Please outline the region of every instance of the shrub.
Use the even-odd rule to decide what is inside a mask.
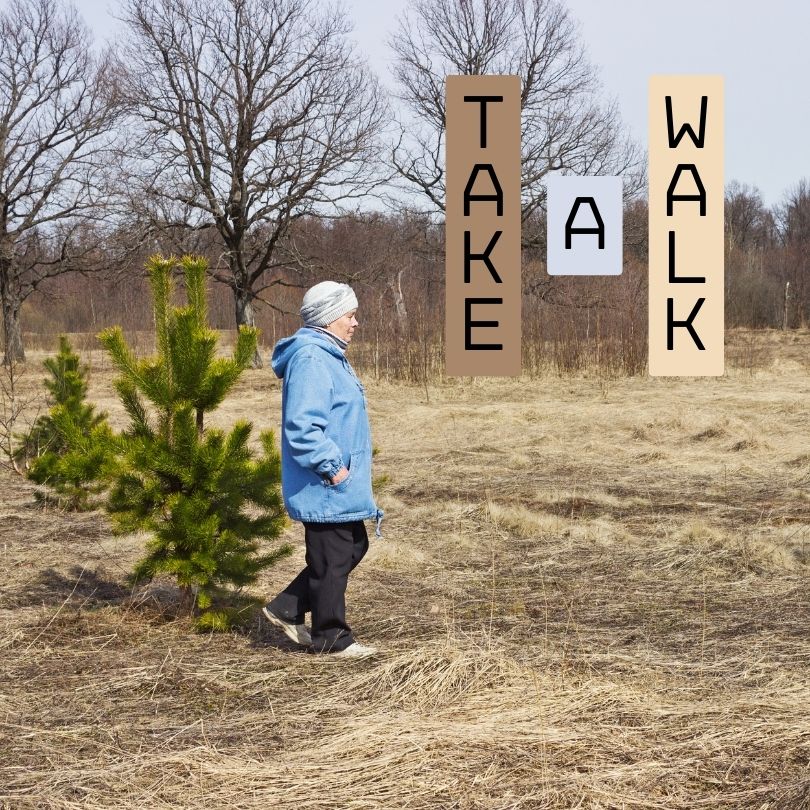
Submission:
[[[52,404],[48,413],[39,417],[17,450],[17,459],[26,467],[28,478],[53,489],[59,501],[71,508],[83,511],[92,505],[92,496],[103,491],[110,468],[114,463],[117,443],[103,412],[97,413],[93,405],[85,401],[87,390],[87,370],[81,367],[79,358],[65,336],[60,336],[60,347],[57,355],[46,359],[44,365],[50,376],[44,381]]]

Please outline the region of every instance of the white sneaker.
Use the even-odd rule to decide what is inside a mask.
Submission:
[[[343,650],[331,654],[332,657],[346,657],[361,658],[373,656],[378,653],[377,649],[373,647],[361,644],[357,642],[354,642]]]
[[[261,610],[270,623],[281,629],[293,642],[303,646],[312,646],[312,640],[309,632],[304,624],[294,624],[283,619],[272,612],[268,605]]]

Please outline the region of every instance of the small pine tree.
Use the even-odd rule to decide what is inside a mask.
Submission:
[[[130,419],[130,428],[122,437],[124,448],[107,505],[117,531],[147,530],[151,535],[146,554],[130,576],[130,585],[164,572],[175,576],[192,615],[200,608],[195,624],[202,629],[228,629],[238,611],[227,585],[244,586],[255,581],[260,571],[293,551],[287,543],[265,554],[258,554],[258,539],[275,540],[286,522],[280,491],[280,461],[272,431],[261,432],[262,455],[256,459],[248,446],[252,424],[238,420],[227,435],[221,430],[205,427],[205,415],[219,406],[253,358],[258,340],[257,329],[241,327],[231,359],[216,358],[218,335],[208,327],[205,283],[207,264],[203,258],[184,256],[179,263],[184,273],[188,306],[171,308],[172,272],[178,260],[154,255],[147,265],[154,301],[157,356],[138,360],[127,346],[119,326],[104,331],[98,336],[121,374],[115,385]],[[150,417],[143,400],[150,402],[156,419]]]
[[[17,451],[17,459],[27,467],[28,477],[37,483],[47,485],[57,493],[58,500],[71,508],[82,510],[91,507],[91,496],[103,490],[110,465],[114,463],[116,443],[104,412],[96,412],[93,405],[85,401],[87,390],[87,370],[80,367],[80,360],[65,336],[60,336],[60,346],[58,354],[45,360],[44,365],[50,376],[44,380],[52,405],[48,413],[39,417],[23,440]]]

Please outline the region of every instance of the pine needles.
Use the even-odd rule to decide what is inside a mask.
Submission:
[[[129,348],[119,327],[106,330],[98,336],[121,375],[115,385],[130,419],[130,428],[121,435],[122,449],[106,505],[118,533],[145,530],[151,535],[145,555],[130,576],[131,585],[164,573],[175,577],[191,610],[202,609],[196,625],[201,629],[227,630],[240,612],[221,604],[228,601],[227,586],[242,587],[256,581],[258,573],[292,551],[288,544],[260,554],[258,541],[277,539],[286,521],[280,494],[280,459],[272,432],[261,433],[262,454],[256,458],[248,447],[252,424],[239,419],[228,432],[205,427],[205,416],[221,404],[252,359],[258,340],[257,329],[242,327],[231,359],[216,358],[217,334],[208,326],[205,286],[206,260],[188,255],[178,261],[185,277],[188,305],[171,308],[172,270],[178,263],[174,257],[153,256],[148,263],[155,313],[157,357],[138,359]]]
[[[104,490],[106,476],[115,457],[117,441],[111,430],[105,413],[97,413],[94,406],[86,401],[87,387],[87,370],[81,367],[79,358],[65,336],[61,336],[58,355],[44,360],[44,365],[50,376],[45,381],[52,405],[48,413],[39,416],[16,451],[16,461],[27,470],[28,477],[37,483],[46,485],[54,492],[59,503],[77,511],[83,511],[94,507],[94,497]]]

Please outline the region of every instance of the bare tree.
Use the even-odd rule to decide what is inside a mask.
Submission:
[[[772,212],[764,205],[759,189],[736,181],[729,182],[725,190],[725,225],[726,235],[730,244],[743,250],[770,247],[776,239],[776,225]]]
[[[540,237],[533,215],[545,205],[544,177],[551,171],[580,174],[627,174],[626,193],[635,193],[644,181],[638,149],[623,136],[616,103],[600,104],[598,76],[586,60],[574,23],[564,6],[555,0],[414,0],[412,14],[406,14],[390,43],[396,56],[395,74],[400,98],[411,117],[401,125],[400,139],[393,150],[393,165],[409,187],[417,189],[428,201],[428,207],[437,212],[444,211],[445,193],[444,156],[445,114],[445,81],[446,75],[513,74],[521,77],[522,161],[522,208],[525,244],[535,244]]]
[[[796,183],[785,193],[783,202],[777,207],[777,213],[781,236],[785,244],[810,244],[810,180],[803,178]]]
[[[104,215],[105,160],[117,109],[114,88],[106,79],[107,56],[93,57],[88,30],[72,8],[61,8],[56,0],[13,0],[0,13],[0,296],[3,312],[4,362],[25,360],[20,320],[21,303],[47,278],[86,266],[87,252],[93,245],[81,237],[92,221],[100,221]]]
[[[387,115],[377,83],[344,38],[350,27],[339,9],[321,13],[314,0],[127,0],[125,20],[132,34],[125,48],[124,87],[142,122],[142,138],[130,142],[137,159],[133,172],[147,179],[142,193],[162,202],[160,210],[183,210],[184,224],[194,228],[215,227],[221,242],[221,259],[213,265],[212,276],[232,289],[237,324],[253,325],[256,299],[274,306],[266,291],[288,282],[285,267],[290,255],[280,258],[277,249],[293,221],[302,216],[334,213],[340,203],[367,194],[380,180],[377,138]],[[262,365],[258,350],[253,365]]]
[[[783,202],[777,206],[776,212],[780,237],[783,245],[782,254],[782,282],[785,286],[784,299],[785,323],[803,327],[810,323],[810,180],[802,178],[785,193]]]

